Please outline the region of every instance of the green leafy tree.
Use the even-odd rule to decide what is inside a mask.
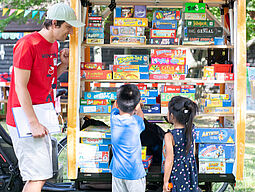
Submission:
[[[247,0],[246,3],[246,31],[247,41],[251,39],[255,38],[255,0]]]
[[[1,0],[0,4],[0,8],[18,9],[22,9],[26,10],[27,9],[42,10],[46,11],[47,6],[51,3],[61,2],[61,0]],[[4,19],[1,19],[0,22],[0,32],[4,31],[5,28],[11,21],[18,22],[21,24],[25,24],[29,18],[30,20],[31,18],[31,13],[29,16],[25,17],[24,16],[24,12],[18,15],[16,15],[16,12],[10,16]],[[41,23],[42,22],[39,18],[39,14],[37,14],[33,19],[37,22]],[[4,15],[9,15],[9,11]]]

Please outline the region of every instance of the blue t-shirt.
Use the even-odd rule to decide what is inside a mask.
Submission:
[[[145,128],[143,120],[140,116],[134,115],[131,116],[127,115],[119,115],[119,110],[116,108],[114,108],[111,113],[110,121],[111,125],[111,137],[113,156],[110,166],[111,171],[113,176],[120,179],[132,180],[136,180],[142,178],[146,175],[142,161],[141,152],[141,147],[140,134]]]

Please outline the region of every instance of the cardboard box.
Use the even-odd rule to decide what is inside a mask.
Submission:
[[[111,113],[111,105],[80,105],[80,113]]]
[[[185,3],[185,13],[205,13],[206,8],[206,4],[204,3]]]
[[[116,26],[110,26],[110,32],[111,36],[144,36],[145,32],[144,34],[145,28],[143,27],[132,27]]]
[[[111,131],[109,127],[98,126],[96,127],[88,127],[85,129],[79,132],[79,136],[81,137],[97,139],[98,138],[107,139],[111,139]],[[98,151],[107,151],[107,149],[105,145],[98,145]]]
[[[195,134],[196,132],[195,141],[197,143],[235,143],[235,130],[232,128],[195,128]]]
[[[154,11],[153,15],[153,19],[156,20],[180,20],[181,18],[181,12],[179,11],[163,11],[158,10]]]
[[[153,39],[149,39],[149,43],[155,45],[178,45],[179,41],[179,39],[177,38],[167,38],[169,39],[161,38],[151,38]]]
[[[214,27],[214,21],[212,20],[203,21],[199,20],[186,20],[186,26],[189,27]]]
[[[81,99],[80,102],[81,105],[111,105],[111,100],[107,99]]]
[[[214,101],[210,100],[205,100],[205,107],[231,107],[232,103],[232,101],[230,100],[212,100]]]
[[[186,57],[184,58],[172,58],[156,57],[151,57],[151,64],[160,64],[158,65],[165,64],[180,65],[185,65],[186,63]]]
[[[142,108],[143,113],[160,113],[161,112],[160,108],[160,104],[157,104],[153,105],[144,105]]]
[[[206,94],[206,99],[213,100],[211,101],[216,100],[227,100],[231,99],[230,94]]]
[[[113,72],[113,79],[121,79],[126,80],[130,79],[130,80],[134,79],[132,80],[143,79],[149,79],[149,73],[132,72]]]
[[[180,93],[181,91],[181,86],[171,85],[165,85],[161,87],[161,93]]]
[[[185,58],[186,60],[186,49],[152,49],[151,52],[151,57],[155,57],[168,58],[173,58],[177,59],[179,58],[183,59]]]
[[[101,23],[88,23],[88,27],[95,27],[102,28],[103,26],[103,24]]]
[[[100,62],[81,62],[81,70],[104,70],[105,68],[105,64]]]
[[[84,92],[84,99],[107,99],[116,100],[117,98],[117,96],[116,92]]]
[[[178,25],[176,20],[152,20],[152,29],[177,29]]]
[[[205,107],[204,109],[204,113],[211,113],[216,114],[220,113],[221,114],[229,114],[234,113],[234,108],[232,107]]]
[[[194,38],[203,37],[222,37],[223,33],[223,28],[221,27],[187,27],[187,37],[196,37]]]
[[[150,32],[150,38],[176,38],[176,29],[151,29]]]
[[[184,74],[185,72],[185,66],[183,65],[179,65],[163,64],[158,65],[154,64],[150,64],[149,67],[149,73],[152,74]]]
[[[146,18],[115,18],[114,21],[114,26],[132,26],[143,27],[147,27],[148,25],[148,19]]]
[[[86,27],[86,34],[92,34],[96,33],[100,34],[104,34],[104,28],[100,27]]]
[[[113,72],[147,72],[148,74],[149,70],[149,66],[147,65],[113,65]]]
[[[80,142],[83,144],[97,144],[106,145],[111,144],[111,139],[96,138],[94,138],[82,137]]]
[[[146,36],[111,36],[110,39],[110,43],[113,44],[140,44],[138,45],[142,44],[146,44]]]
[[[214,38],[212,37],[184,37],[183,44],[186,45],[214,45],[215,43]]]
[[[206,20],[206,13],[184,13],[185,20]]]
[[[87,162],[85,161],[92,162],[109,162],[109,151],[102,151],[104,152],[100,151],[100,152],[92,150],[86,150],[88,151],[78,152],[78,161],[81,162]]]
[[[121,7],[121,17],[124,18],[132,18],[134,15],[134,8],[132,7]]]
[[[104,39],[104,33],[86,33],[86,38],[89,39]]]
[[[233,162],[227,163],[229,162],[223,161],[213,161],[207,160],[209,161],[199,161],[199,173],[214,174],[232,174],[233,170]]]
[[[203,73],[203,79],[206,80],[214,80],[215,79],[214,72],[214,67],[212,66],[204,66]]]
[[[185,80],[186,75],[184,74],[150,74],[149,78],[155,80]]]
[[[94,161],[96,162],[88,161],[78,161],[78,167],[81,168],[94,168],[105,169],[109,168],[109,163],[107,162],[102,162]]]
[[[142,160],[145,160],[146,159],[147,147],[148,146],[142,146],[141,154],[142,156]]]
[[[95,168],[80,168],[80,172],[83,173],[109,173],[112,171],[109,169]]]
[[[114,65],[148,65],[149,63],[149,55],[114,55]]]
[[[158,94],[158,90],[140,90],[141,96],[153,97],[157,97],[159,93]]]
[[[189,98],[190,99],[193,101],[195,101],[195,94],[193,93],[161,93],[161,103],[164,102],[168,102],[170,101],[172,97],[176,96],[180,96]]]
[[[137,18],[146,18],[147,10],[145,5],[135,5],[134,8],[134,17]]]
[[[104,44],[104,39],[93,39],[87,38],[86,41],[87,44]]]
[[[235,145],[233,144],[199,144],[199,149],[198,156],[199,160],[205,159],[209,159],[216,160],[214,159],[221,160],[232,159],[234,162],[235,156]]]
[[[187,88],[181,88],[181,93],[196,93],[196,88],[191,88],[185,89]]]
[[[147,104],[154,105],[156,104],[156,97],[141,97],[141,101],[143,104]]]
[[[234,79],[234,73],[215,73],[215,76],[216,80],[231,81],[235,80]]]
[[[112,79],[112,71],[110,70],[81,70],[81,78],[90,79]]]

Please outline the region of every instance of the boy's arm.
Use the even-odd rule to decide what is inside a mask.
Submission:
[[[165,147],[166,153],[164,169],[164,181],[163,190],[164,192],[169,191],[171,191],[168,188],[169,181],[173,165],[174,158],[173,145],[173,141],[174,143],[173,137],[171,133],[167,133],[164,138],[165,142]]]
[[[144,114],[141,108],[141,104],[139,103],[136,108],[135,111],[134,115],[135,114],[139,116],[143,119],[144,119]]]

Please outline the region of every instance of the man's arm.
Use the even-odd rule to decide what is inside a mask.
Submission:
[[[15,81],[15,90],[19,101],[27,117],[33,137],[42,137],[46,135],[44,134],[48,134],[48,129],[41,124],[40,124],[33,109],[32,105],[32,101],[29,93],[27,87],[27,85],[29,81],[31,72],[28,70],[21,69],[14,67]]]
[[[69,49],[67,48],[65,48],[61,50],[60,53],[60,57],[61,63],[62,64],[58,65],[57,70],[57,77],[61,76],[63,72],[67,71],[67,70],[69,63]]]

